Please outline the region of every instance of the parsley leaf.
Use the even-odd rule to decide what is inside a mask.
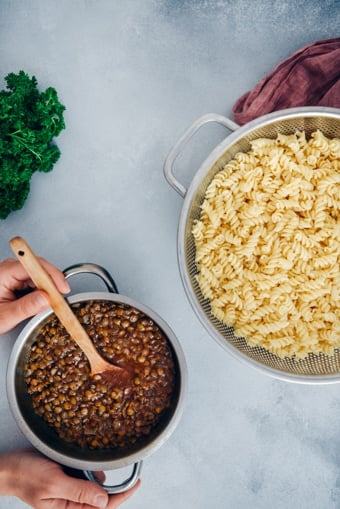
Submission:
[[[0,91],[0,219],[5,219],[10,212],[22,208],[30,191],[30,178],[35,171],[48,172],[52,170],[54,165],[60,156],[60,150],[52,141],[65,127],[63,115],[65,108],[59,101],[56,90],[51,87],[42,92],[38,90],[38,83],[34,75],[30,78],[22,69],[18,74],[12,73],[8,74],[5,79],[7,85],[6,89]]]

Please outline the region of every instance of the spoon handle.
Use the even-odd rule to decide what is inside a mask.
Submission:
[[[93,364],[97,358],[100,365],[103,361],[98,353],[91,340],[70,307],[67,302],[57,288],[53,280],[44,268],[30,247],[22,237],[14,237],[9,243],[13,252],[26,270],[28,274],[37,288],[44,291],[48,296],[51,307],[59,319],[62,324],[70,335],[84,352],[91,364],[91,371],[94,367]]]

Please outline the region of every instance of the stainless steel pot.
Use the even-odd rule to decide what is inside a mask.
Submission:
[[[340,382],[340,351],[336,350],[332,356],[310,354],[307,359],[297,361],[289,358],[282,359],[260,347],[250,347],[243,338],[235,336],[233,328],[221,323],[211,314],[209,302],[203,296],[196,280],[197,270],[195,262],[195,247],[192,232],[193,222],[200,217],[201,206],[208,186],[216,173],[239,152],[246,152],[251,148],[250,141],[262,137],[275,138],[278,133],[290,134],[298,130],[306,132],[307,136],[319,128],[329,138],[340,137],[340,110],[335,108],[315,107],[302,107],[275,112],[261,117],[241,127],[229,119],[217,114],[208,114],[196,120],[186,131],[171,150],[164,164],[164,174],[167,181],[184,199],[179,221],[177,241],[177,251],[180,273],[187,296],[196,314],[208,332],[221,346],[238,359],[267,374],[286,381],[315,384]],[[187,190],[174,175],[174,165],[177,158],[183,151],[189,141],[200,128],[211,122],[223,125],[231,132],[207,157],[195,174]]]
[[[34,342],[38,332],[41,328],[50,318],[53,312],[49,309],[39,314],[29,321],[16,340],[9,359],[7,371],[7,392],[9,404],[17,424],[25,436],[38,450],[51,459],[71,469],[83,470],[86,478],[98,482],[91,471],[113,470],[132,465],[132,472],[126,480],[116,485],[103,485],[109,494],[125,491],[134,485],[139,477],[143,460],[163,445],[173,432],[178,424],[182,414],[185,395],[187,388],[187,367],[181,345],[167,323],[152,310],[128,297],[118,294],[116,285],[108,272],[100,266],[93,264],[79,264],[66,269],[64,273],[67,278],[77,274],[84,273],[94,274],[103,280],[109,292],[92,292],[76,294],[68,298],[70,304],[92,300],[103,300],[123,303],[138,309],[153,320],[160,328],[167,338],[172,348],[177,369],[177,376],[173,408],[144,442],[128,449],[123,451],[109,449],[87,450],[61,440],[42,418],[35,413],[25,386],[24,375],[24,366],[31,346]]]

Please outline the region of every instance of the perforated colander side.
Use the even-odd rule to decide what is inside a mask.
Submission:
[[[196,279],[197,269],[195,262],[195,246],[192,231],[193,222],[200,217],[200,207],[203,201],[207,187],[217,172],[240,151],[246,152],[250,149],[250,141],[260,137],[275,138],[278,133],[291,134],[297,130],[305,131],[308,138],[312,132],[318,129],[322,131],[324,135],[331,138],[340,136],[340,115],[331,115],[320,113],[311,116],[307,114],[294,116],[288,115],[276,119],[275,116],[268,121],[259,122],[258,127],[252,122],[253,127],[243,132],[241,137],[223,147],[223,141],[220,146],[221,151],[216,160],[208,167],[209,157],[202,166],[202,177],[194,183],[193,188],[189,189],[186,198],[189,202],[186,217],[182,217],[184,224],[182,240],[179,237],[179,243],[183,242],[183,246],[179,246],[179,261],[182,273],[187,280],[186,289],[192,304],[209,331],[222,345],[228,343],[234,347],[234,351],[241,357],[245,357],[259,367],[268,367],[279,375],[317,377],[327,375],[340,375],[340,350],[336,349],[332,356],[321,354],[309,354],[304,360],[296,360],[292,358],[281,358],[261,347],[252,347],[248,345],[244,338],[236,336],[232,327],[227,326],[218,320],[212,315],[209,301],[203,297]]]

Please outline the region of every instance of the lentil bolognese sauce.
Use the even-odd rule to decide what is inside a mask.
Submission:
[[[115,364],[128,369],[132,375],[131,386],[123,388],[109,386],[100,374],[90,376],[90,367],[85,356],[54,315],[41,329],[32,347],[25,366],[25,381],[35,410],[62,439],[90,449],[107,448],[123,448],[131,446],[154,429],[167,411],[171,408],[176,378],[176,366],[170,343],[160,328],[147,316],[137,309],[125,304],[102,300],[73,304],[72,308],[98,350],[103,357]]]

